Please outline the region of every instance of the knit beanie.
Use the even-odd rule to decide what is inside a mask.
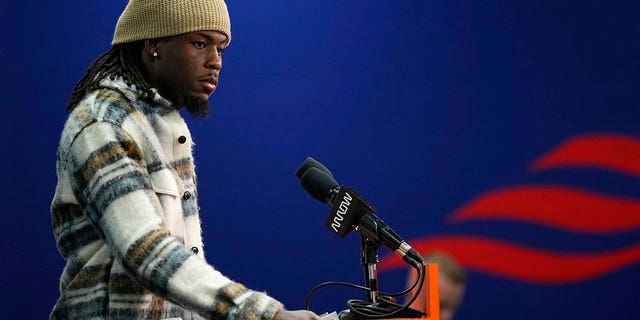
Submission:
[[[229,14],[224,0],[130,0],[118,20],[115,30],[112,45],[140,40],[152,39],[171,36],[198,31],[213,30],[225,34],[230,42],[231,38]]]

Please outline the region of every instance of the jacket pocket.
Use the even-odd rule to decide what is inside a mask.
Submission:
[[[182,205],[181,190],[175,175],[170,169],[164,169],[151,174],[151,180],[153,188],[159,200],[162,207],[162,212],[164,224],[169,231],[171,235],[175,237],[184,244],[185,238],[185,224]]]
[[[175,176],[170,169],[162,169],[162,170],[155,172],[151,174],[151,180],[152,186],[156,193],[164,194],[169,195],[176,197],[180,197],[180,188],[177,181]]]

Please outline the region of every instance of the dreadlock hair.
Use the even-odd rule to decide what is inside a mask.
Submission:
[[[113,80],[117,77],[122,77],[126,84],[130,86],[134,84],[136,88],[146,99],[154,96],[150,83],[145,78],[141,55],[141,51],[144,46],[144,41],[131,42],[113,45],[109,50],[96,58],[89,66],[82,77],[75,85],[69,101],[66,107],[66,111],[71,111],[76,107],[83,97],[100,87],[100,82],[108,77]]]

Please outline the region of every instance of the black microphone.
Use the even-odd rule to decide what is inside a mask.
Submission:
[[[392,229],[374,214],[375,210],[367,201],[351,188],[339,185],[337,181],[326,171],[321,168],[327,168],[321,165],[323,167],[309,166],[299,179],[302,186],[313,198],[323,203],[329,203],[331,207],[329,215],[325,221],[325,226],[340,237],[344,236],[355,229],[368,239],[378,244],[384,245],[395,252],[408,263],[417,267],[421,264],[424,264],[424,260],[420,254],[408,244]]]
[[[313,167],[314,167],[326,173],[331,177],[333,177],[333,175],[329,169],[327,168],[322,164],[313,158],[311,157],[307,157],[303,163],[296,172],[296,178],[301,179],[304,174],[309,169]]]

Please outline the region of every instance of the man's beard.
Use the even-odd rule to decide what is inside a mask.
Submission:
[[[208,99],[202,99],[192,96],[184,96],[184,103],[185,107],[189,113],[195,117],[200,118],[205,118],[211,114],[211,107]]]

